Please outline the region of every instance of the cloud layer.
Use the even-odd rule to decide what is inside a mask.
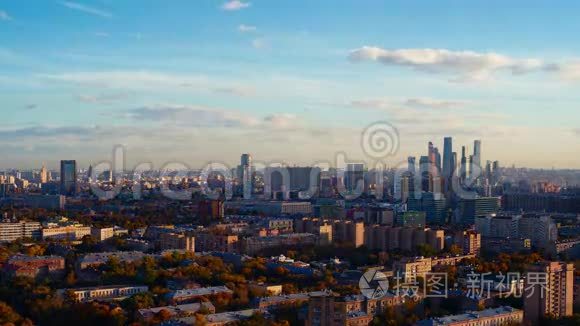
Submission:
[[[6,21],[11,20],[12,20],[12,18],[6,11],[0,10],[0,20]]]
[[[109,19],[113,17],[112,13],[99,9],[85,5],[80,3],[69,1],[62,1],[61,4],[66,7],[70,9],[82,12],[96,16]]]
[[[557,68],[552,64],[548,64],[539,59],[527,58],[521,59],[507,56],[492,52],[482,53],[471,51],[453,51],[445,49],[386,49],[369,46],[365,46],[350,52],[349,59],[354,62],[373,61],[392,66],[402,66],[429,73],[445,73],[455,75],[460,80],[480,80],[488,78],[493,73],[504,71],[517,75],[540,71],[548,71]]]
[[[243,9],[248,7],[252,4],[248,2],[244,2],[237,0],[233,0],[225,3],[221,6],[222,9],[228,11],[235,11]]]

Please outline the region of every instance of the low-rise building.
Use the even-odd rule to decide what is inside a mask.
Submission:
[[[38,222],[32,222],[21,221],[17,222],[0,222],[0,242],[9,242],[24,238],[40,239],[41,235],[41,224]]]
[[[409,282],[413,282],[419,277],[425,277],[425,274],[432,272],[432,259],[423,257],[415,257],[413,258],[403,258],[402,260],[398,261],[393,264],[393,271],[396,276],[404,280],[405,283]]]
[[[141,260],[147,255],[142,252],[136,251],[129,251],[125,252],[121,251],[115,252],[90,253],[86,255],[79,259],[77,263],[79,269],[96,268],[107,263],[111,258],[117,259],[121,262],[135,262]]]
[[[309,293],[298,293],[296,294],[280,295],[264,297],[257,299],[257,305],[259,309],[267,309],[284,306],[298,306],[308,302],[309,300]]]
[[[203,302],[201,303],[194,303],[188,304],[157,307],[141,309],[137,310],[137,318],[140,322],[147,323],[151,321],[159,312],[163,310],[168,312],[171,319],[190,317],[194,315],[195,313],[202,312],[206,314],[215,314],[215,306],[210,302]]]
[[[35,278],[37,279],[47,277],[59,277],[64,276],[65,270],[65,258],[58,256],[36,256],[16,255],[9,258],[9,259],[4,266],[4,272],[9,276],[21,276]]]
[[[121,285],[119,286],[111,286],[89,287],[85,288],[63,289],[57,290],[57,294],[63,297],[73,297],[76,302],[87,302],[99,300],[108,301],[121,300],[136,294],[147,292],[149,290],[148,286],[143,285],[139,286],[125,286]]]
[[[172,292],[168,294],[168,298],[171,302],[178,303],[184,303],[192,301],[197,299],[204,298],[208,298],[219,295],[224,295],[229,296],[233,295],[233,291],[225,286],[215,286],[211,287],[177,290]]]
[[[267,284],[260,282],[249,282],[248,285],[248,289],[254,293],[255,295],[263,297],[270,296],[278,296],[282,294],[282,289],[283,289],[282,285],[279,284],[275,285],[271,284]]]
[[[91,235],[91,227],[80,224],[71,224],[73,225],[57,226],[52,226],[46,227],[42,229],[42,239],[44,240],[48,239],[67,240],[73,241],[76,240],[81,240],[84,236]]]
[[[218,326],[233,325],[237,324],[242,321],[251,317],[257,313],[266,313],[260,310],[254,309],[249,309],[247,310],[226,312],[207,315],[201,319],[201,323],[206,326]],[[196,325],[196,317],[187,317],[183,318],[174,319],[181,325]]]
[[[112,227],[108,228],[104,228],[92,227],[91,230],[91,236],[97,241],[101,242],[113,237],[115,235],[114,228]]]

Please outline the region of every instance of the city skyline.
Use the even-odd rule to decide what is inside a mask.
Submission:
[[[43,161],[54,170],[61,159],[75,159],[81,168],[109,159],[116,143],[126,145],[128,165],[151,160],[158,169],[167,161],[183,162],[194,168],[215,160],[235,165],[242,151],[268,162],[277,160],[306,166],[322,160],[331,161],[337,152],[345,152],[349,160],[373,162],[360,147],[360,137],[365,127],[377,121],[387,121],[399,130],[399,151],[385,162],[394,165],[424,153],[425,142],[432,141],[442,154],[444,136],[453,136],[454,151],[460,153],[460,144],[467,144],[471,153],[473,139],[481,139],[484,144],[482,163],[489,159],[512,165],[539,168],[580,168],[578,117],[574,113],[574,102],[580,99],[574,90],[580,85],[578,46],[573,42],[580,26],[571,14],[574,10],[563,11],[548,4],[502,3],[502,15],[498,16],[492,3],[454,4],[453,9],[433,4],[414,5],[402,2],[375,2],[363,8],[353,1],[338,3],[327,1],[308,2],[228,1],[174,1],[170,7],[160,3],[88,1],[48,1],[35,4],[35,11],[18,2],[0,3],[0,36],[4,41],[0,49],[0,92],[2,96],[0,142],[4,153],[0,168],[41,168]],[[408,19],[410,11],[416,19]]]

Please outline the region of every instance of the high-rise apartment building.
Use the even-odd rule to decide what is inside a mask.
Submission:
[[[532,266],[529,270],[525,281],[524,292],[524,318],[533,325],[540,325],[540,318],[548,315],[554,318],[559,318],[573,315],[574,265],[561,262],[545,262]]]

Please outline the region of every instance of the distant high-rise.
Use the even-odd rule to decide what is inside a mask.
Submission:
[[[467,166],[466,147],[464,146],[462,146],[462,150],[460,170],[460,178],[463,182],[464,181],[467,175]]]
[[[452,176],[453,174],[457,168],[458,161],[457,158],[457,152],[452,152],[452,161],[451,166],[452,166],[451,171],[452,175],[451,173]]]
[[[414,174],[416,173],[415,162],[416,162],[416,158],[412,156],[409,156],[408,159],[408,172],[412,173],[410,174]]]
[[[430,163],[433,164],[434,164],[436,160],[435,155],[435,148],[432,142],[430,141],[428,144],[428,158]]]
[[[241,162],[239,170],[240,176],[240,180],[242,184],[243,188],[243,195],[244,199],[250,199],[252,194],[253,186],[253,180],[252,173],[253,175],[252,166],[252,158],[250,154],[241,154]]]
[[[250,154],[242,154],[241,157],[241,165],[244,166],[251,166],[252,158]]]
[[[77,177],[76,160],[62,160],[60,166],[60,182],[61,194],[67,196],[72,196],[76,195],[77,189]]]
[[[434,149],[434,155],[435,161],[434,159],[434,164],[437,170],[437,171],[441,171],[442,166],[441,165],[441,156],[439,151],[437,147],[435,148]]]
[[[351,191],[360,190],[364,191],[364,163],[347,163],[344,179],[344,184],[347,191]],[[362,189],[358,189],[358,183],[363,183]]]
[[[48,181],[48,172],[46,168],[43,163],[41,170],[40,171],[40,182],[43,183],[47,183]]]
[[[445,137],[444,139],[444,143],[442,169],[442,175],[446,180],[450,178],[452,174],[454,169],[453,162],[453,151],[452,138],[450,137]]]
[[[469,168],[468,173],[467,175],[469,180],[473,180],[472,179],[478,176],[475,175],[474,159],[473,155],[469,155],[468,160],[468,166]]]
[[[475,140],[474,143],[473,162],[471,162],[479,168],[481,168],[481,140]]]

